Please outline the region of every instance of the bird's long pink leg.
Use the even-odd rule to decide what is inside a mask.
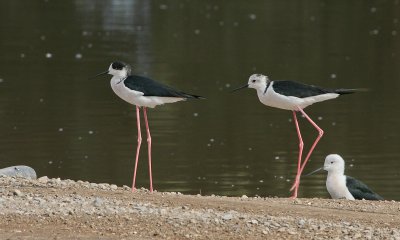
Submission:
[[[136,153],[136,157],[134,170],[133,181],[132,188],[132,192],[134,192],[135,188],[136,175],[138,162],[140,149],[141,144],[142,140],[141,136],[140,119],[140,107],[136,106],[136,111],[137,123],[138,133],[138,137],[137,141],[138,141]]]
[[[298,165],[297,172],[296,176],[294,186],[298,186],[293,190],[295,190],[291,198],[297,198],[298,188],[299,185],[298,184],[300,178],[301,162],[303,149],[304,145],[301,134],[300,130],[299,125],[296,114],[296,111],[293,110],[293,117],[295,124],[299,140],[299,146]]]
[[[314,142],[304,161],[303,162],[302,166],[300,170],[300,175],[303,171],[305,166],[318,142],[319,142],[322,137],[324,133],[324,131],[308,116],[300,107],[299,110],[306,118],[317,130],[319,132],[318,136]]]
[[[316,128],[319,133],[316,139],[310,149],[305,159],[304,160],[300,169],[299,178],[297,182],[295,182],[291,189],[298,188],[300,183],[300,177],[305,167],[305,166],[309,159],[313,151],[317,144],[320,140],[324,133],[324,132],[309,116],[299,107],[298,109],[312,125]]]
[[[148,150],[149,169],[150,187],[150,192],[153,192],[152,175],[152,170],[151,153],[151,142],[152,144],[151,138],[148,121],[147,116],[147,110],[145,106],[143,109],[144,117],[146,125],[147,136]]]

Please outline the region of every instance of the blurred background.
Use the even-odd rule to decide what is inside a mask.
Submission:
[[[363,181],[386,199],[400,199],[400,110],[399,106],[400,66],[400,0],[354,1],[339,0],[287,1],[243,1],[171,0],[97,1],[11,0],[1,2],[0,17],[0,168],[21,164],[35,168],[39,176],[58,177],[131,186],[136,146],[137,131],[134,107],[119,99],[110,88],[110,76],[93,79],[87,78],[107,69],[112,61],[121,60],[132,64],[134,73],[147,76],[187,92],[204,96],[208,99],[164,105],[148,111],[153,143],[153,173],[155,189],[162,191],[178,191],[191,194],[211,194],[235,196],[248,195],[287,197],[296,172],[298,140],[291,112],[267,107],[260,103],[253,88],[230,94],[233,88],[245,84],[252,73],[263,73],[276,80],[292,80],[333,88],[368,88],[369,92],[361,92],[311,106],[305,110],[325,132],[303,173],[322,167],[326,154],[338,153],[346,160],[346,173]],[[299,197],[329,197],[325,187],[326,172],[302,178]],[[137,182],[139,187],[148,187],[147,146],[144,140],[139,164]],[[316,130],[304,119],[300,119],[306,152],[317,135]]]

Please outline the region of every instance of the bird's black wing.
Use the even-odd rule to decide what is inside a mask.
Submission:
[[[141,92],[146,96],[170,97],[187,98],[202,98],[202,97],[185,93],[174,89],[168,86],[155,81],[149,78],[143,77],[144,76],[131,75],[126,78],[123,82],[126,87],[132,90],[136,91]]]
[[[329,93],[346,94],[353,93],[357,90],[351,89],[327,89],[312,85],[308,85],[301,83],[293,81],[282,80],[280,81],[273,81],[273,85],[272,86],[274,91],[280,94],[287,96],[292,96],[300,98],[305,98]]]
[[[360,200],[364,199],[369,200],[384,200],[383,198],[374,192],[366,185],[362,182],[352,177],[346,176],[346,185],[350,192],[353,196],[356,199]]]

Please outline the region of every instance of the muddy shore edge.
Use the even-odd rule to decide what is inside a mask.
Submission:
[[[149,193],[145,188],[132,193],[129,187],[69,180],[51,179],[44,177],[34,180],[10,177],[0,177],[0,239],[168,239],[333,239],[400,239],[400,202],[392,201],[358,201],[318,199],[261,198],[188,195],[178,193],[164,192]]]

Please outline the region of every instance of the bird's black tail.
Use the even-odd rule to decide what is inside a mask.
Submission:
[[[206,99],[206,98],[201,96],[195,95],[184,93],[183,92],[183,96],[188,99]]]
[[[350,94],[358,92],[365,92],[369,90],[366,89],[335,89],[334,92],[341,95],[346,94]]]

